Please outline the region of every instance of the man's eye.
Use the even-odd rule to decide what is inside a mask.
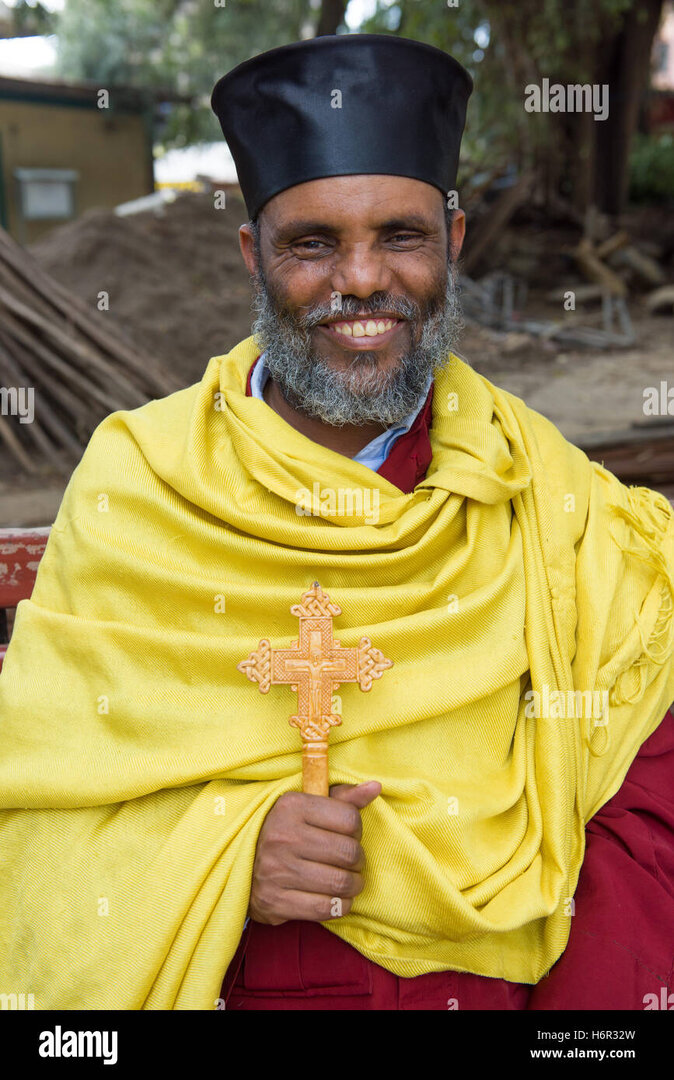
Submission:
[[[317,251],[326,246],[324,241],[313,239],[311,240],[298,240],[293,243],[294,249],[302,249],[308,252]],[[419,234],[405,233],[396,234],[390,238],[392,242],[405,243],[410,241],[414,242],[420,239]]]

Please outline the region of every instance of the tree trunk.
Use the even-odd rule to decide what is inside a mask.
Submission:
[[[623,212],[627,199],[629,180],[629,157],[632,139],[638,125],[639,111],[643,96],[649,84],[652,43],[659,24],[664,0],[642,0],[627,13],[620,32],[605,44],[600,53],[596,78],[599,83],[609,85],[609,114],[607,120],[596,122],[596,142],[598,167],[595,182],[595,202],[600,210],[613,216]]]
[[[607,120],[595,120],[593,112],[525,115],[517,133],[522,158],[538,165],[544,196],[551,206],[561,195],[581,216],[591,204],[608,215],[618,215],[625,207],[629,182],[629,157],[633,135],[639,123],[639,111],[649,84],[651,48],[662,12],[663,0],[633,0],[631,8],[618,20],[597,0],[568,0],[561,21],[570,38],[565,50],[548,63],[541,61],[540,42],[530,35],[530,22],[526,7],[503,0],[480,0],[492,27],[492,34],[505,53],[504,84],[512,90],[513,79],[518,93],[529,83],[539,84],[544,75],[553,83],[609,86],[609,110]],[[598,20],[599,39],[587,33],[587,19]],[[540,34],[540,25],[533,28]]]
[[[316,36],[334,35],[344,19],[347,0],[322,0],[321,12],[316,32]]]

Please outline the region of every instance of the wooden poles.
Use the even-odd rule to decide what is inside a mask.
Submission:
[[[79,459],[96,425],[113,410],[131,409],[180,389],[182,385],[152,356],[135,347],[121,332],[108,324],[104,313],[92,309],[42,270],[36,260],[0,228],[0,445],[11,455],[22,473],[40,473],[49,468],[68,476]]]

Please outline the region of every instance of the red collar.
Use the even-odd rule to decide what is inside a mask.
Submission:
[[[432,458],[432,452],[429,433],[432,422],[433,385],[431,385],[426,401],[408,432],[400,436],[394,443],[386,459],[377,471],[382,476],[405,493],[411,492],[425,477]],[[251,396],[252,373],[258,358],[259,353],[248,372],[246,391],[247,396]]]

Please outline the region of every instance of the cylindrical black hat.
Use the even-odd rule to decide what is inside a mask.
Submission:
[[[272,196],[294,185],[322,177],[355,174],[394,174],[422,180],[446,193],[455,187],[460,144],[468,100],[473,84],[469,73],[453,58],[435,46],[391,35],[351,34],[320,37],[275,48],[240,64],[217,81],[210,101],[235,162],[242,191],[251,220]]]

